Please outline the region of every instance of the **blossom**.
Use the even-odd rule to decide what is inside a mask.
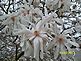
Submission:
[[[4,21],[3,20],[2,24],[7,25],[12,23],[15,22],[16,15],[13,15],[16,13],[11,13],[13,14],[10,14],[8,18]]]
[[[28,0],[29,4],[33,4],[34,6],[38,6],[40,4],[40,0]]]
[[[46,4],[47,8],[51,9],[49,10],[54,10],[58,8],[58,5],[57,5],[59,1],[60,0],[46,0]]]
[[[70,2],[72,1],[69,0],[59,0],[59,3],[58,7],[60,8],[62,6],[63,11],[69,11],[70,6]]]
[[[56,27],[56,32],[53,31],[51,32],[52,37],[51,38],[53,39],[50,42],[46,44],[46,50],[48,51],[49,50],[53,47],[55,49],[55,52],[54,52],[55,54],[54,54],[54,59],[56,59],[57,60],[58,57],[59,57],[59,54],[62,57],[62,59],[66,60],[66,59],[69,59],[69,55],[67,55],[65,54],[65,55],[61,54],[59,52],[63,51],[62,52],[65,52],[65,51],[73,51],[73,49],[71,49],[71,47],[73,45],[73,46],[76,46],[76,48],[79,48],[79,45],[72,36],[68,36],[68,33],[72,33],[72,29],[69,29],[63,32],[62,34],[59,29],[58,26]],[[68,39],[68,37],[70,38]],[[54,30],[54,29],[53,29]],[[52,37],[53,37],[53,38]]]
[[[40,56],[41,59],[43,59],[43,49],[46,42],[48,42],[48,40],[49,39],[46,33],[48,33],[45,31],[46,30],[46,28],[44,28],[44,24],[51,20],[53,17],[55,13],[52,14],[48,16],[46,16],[42,18],[43,20],[40,20],[36,25],[32,27],[32,29],[28,29],[22,24],[19,23],[19,24],[21,26],[22,29],[20,30],[18,29],[18,31],[14,33],[19,35],[25,35],[24,37],[26,38],[23,38],[26,39],[26,40],[29,39],[30,42],[32,42],[32,48],[34,48],[34,58],[36,58],[37,61],[39,61],[39,56]],[[24,45],[23,43],[24,43],[24,40],[23,43],[21,42],[21,45],[22,45],[21,47]],[[39,55],[39,51],[40,51],[40,55]],[[27,51],[25,51],[25,49],[24,50],[26,53]],[[26,46],[23,46],[26,47]],[[23,44],[23,45],[22,45]],[[30,49],[30,48],[29,48]]]
[[[18,19],[17,14],[18,16],[18,12],[15,16],[15,13],[11,13],[13,14],[10,14],[8,18],[2,22],[2,24],[7,26],[7,29],[6,26],[4,30],[5,32],[8,28],[9,29],[8,32],[10,34],[12,34],[13,28],[15,28],[15,25],[17,25]]]
[[[70,5],[70,0],[47,0],[46,3],[47,8],[50,10],[57,10],[59,7],[60,11],[64,12],[65,11],[69,11]]]

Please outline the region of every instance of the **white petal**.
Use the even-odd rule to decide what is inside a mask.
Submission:
[[[55,55],[54,59],[55,58],[56,60],[60,52],[59,49],[59,45],[57,45],[55,53],[54,57]]]
[[[58,18],[55,18],[55,21],[60,24],[64,24],[63,23],[62,19]]]
[[[42,38],[39,38],[40,46],[40,50],[41,50],[40,54],[40,58],[43,59],[43,42]]]
[[[31,22],[30,22],[28,18],[30,17],[20,17],[21,19],[21,23],[25,25],[27,25],[29,23],[34,27],[36,26]]]
[[[75,26],[75,30],[78,32],[81,32],[81,25],[77,26]]]
[[[29,42],[27,40],[26,43],[27,41],[26,49],[24,55],[24,56],[28,57],[33,56],[33,49]]]
[[[22,40],[20,44],[21,48],[24,44],[24,40]]]
[[[72,28],[70,29],[65,30],[62,34],[66,35],[68,33],[73,33],[73,29]]]
[[[62,7],[61,6],[61,1],[59,1],[58,8]]]
[[[21,30],[17,32],[14,32],[14,34],[19,34],[17,35],[25,34],[29,34],[27,35],[31,34],[30,30],[24,30],[26,29],[22,30]]]
[[[37,37],[33,40],[34,46],[34,58],[38,61],[39,61],[39,47],[40,49],[39,44],[39,38]]]
[[[45,50],[46,50],[46,51],[51,49],[53,47],[54,43],[50,41],[49,43],[47,42]]]
[[[67,47],[68,51],[69,51],[73,50],[69,47],[71,46],[66,45],[68,44],[66,43],[63,44]]]
[[[4,32],[6,32],[9,27],[10,26],[5,26],[5,28],[1,30]]]
[[[19,26],[23,29],[27,29],[25,26],[25,25],[18,23],[16,24],[21,25]]]
[[[40,33],[40,36],[43,37],[47,38],[48,36],[46,34],[42,33]]]
[[[77,47],[79,47],[79,44],[75,42],[73,42],[69,40],[67,40],[67,42]]]
[[[27,38],[26,40],[25,33],[21,38],[20,43],[21,41],[20,45],[21,47],[25,45]]]
[[[26,40],[21,40],[24,42],[22,43],[21,41],[20,46],[22,47],[22,51],[25,51],[28,47],[26,43]],[[26,48],[26,46],[27,46],[27,47]]]
[[[63,7],[64,11],[69,11],[70,5],[71,5],[71,1],[69,0],[64,0],[64,9]]]
[[[67,52],[64,48],[64,46],[65,45],[61,44],[61,52]],[[61,54],[63,59],[66,59],[66,54]]]
[[[7,25],[13,23],[11,19],[9,17],[8,19],[2,22],[2,24]]]
[[[36,37],[34,36],[33,36],[28,39],[31,40],[32,40]]]
[[[42,20],[41,20],[37,23],[36,28],[37,30],[41,30],[41,29],[43,26],[45,24],[53,18],[54,14],[54,13],[45,17],[42,17]]]
[[[29,4],[31,4],[33,0],[28,0]]]

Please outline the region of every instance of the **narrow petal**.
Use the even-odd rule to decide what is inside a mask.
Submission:
[[[55,13],[52,14],[45,17],[42,17],[43,20],[41,20],[37,23],[36,28],[37,30],[41,29],[41,26],[42,28],[44,24],[45,24],[52,19]]]
[[[39,37],[40,47],[40,51],[41,49],[40,54],[40,58],[43,59],[43,42],[42,38]]]
[[[39,61],[39,47],[40,49],[39,44],[39,40],[37,36],[33,41],[34,47],[34,58],[38,61]]]
[[[28,39],[31,40],[32,40],[36,37],[34,36],[33,36]]]
[[[70,51],[73,50],[66,44],[68,43],[64,43],[64,44],[69,52]]]
[[[63,23],[62,19],[58,18],[53,19],[57,22],[57,23],[62,25]]]
[[[25,26],[25,25],[18,23],[16,24],[20,25],[21,29],[27,29]]]
[[[43,33],[42,33],[40,33],[40,37],[47,38],[49,37],[45,34]]]
[[[47,51],[51,49],[52,49],[52,48],[54,44],[51,40],[50,42],[48,42],[47,41],[45,50]]]
[[[45,34],[40,33],[40,36],[43,40],[43,45],[45,46],[48,41],[49,43],[49,37]]]
[[[64,44],[61,44],[61,52],[67,52],[64,48]],[[64,59],[68,58],[66,56],[66,54],[61,54],[62,58]]]
[[[79,44],[75,42],[73,42],[69,40],[67,40],[67,42],[77,47],[79,47]]]
[[[30,31],[31,30],[24,29],[17,32],[14,32],[14,34],[19,34],[17,35],[24,34],[29,34],[27,35],[32,34]]]
[[[9,17],[8,19],[2,22],[2,24],[7,25],[13,23],[11,19]]]
[[[55,47],[56,51],[55,49],[55,55],[54,56],[56,60],[60,52],[59,49],[59,45],[57,45],[56,49]]]
[[[22,51],[24,51],[29,47],[26,47],[27,43],[26,45],[26,40],[22,40],[22,42],[20,44],[21,48],[22,46]]]
[[[33,56],[33,49],[29,42],[27,40],[26,42],[27,46],[26,44],[26,49],[24,55],[24,56],[28,57]]]

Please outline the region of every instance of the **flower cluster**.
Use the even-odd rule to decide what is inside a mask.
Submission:
[[[73,48],[72,50],[71,46],[75,46],[77,50],[79,47],[79,45],[75,40],[72,35],[69,35],[73,33],[73,28],[72,28],[65,30],[62,28],[64,23],[65,22],[61,19],[63,18],[58,16],[63,16],[63,15],[65,11],[69,11],[70,4],[70,0],[46,0],[46,1],[41,3],[41,1],[39,0],[28,0],[28,3],[25,2],[27,1],[23,1],[24,3],[24,5],[21,5],[19,10],[17,11],[19,12],[16,12],[9,14],[5,21],[4,21],[1,23],[7,26],[2,30],[2,31],[6,33],[6,34],[17,35],[21,37],[20,40],[20,46],[22,47],[22,51],[24,51],[24,56],[28,57],[32,57],[36,59],[38,61],[41,59],[43,60],[44,58],[44,54],[50,53],[50,50],[54,49],[54,60],[60,60],[58,59],[65,60],[67,59],[70,60],[69,55],[65,54],[66,55],[60,54],[61,51],[65,52],[63,51],[73,51]],[[76,29],[80,27],[81,26],[76,26],[75,29],[79,30],[80,29]],[[58,14],[57,12],[58,10]]]

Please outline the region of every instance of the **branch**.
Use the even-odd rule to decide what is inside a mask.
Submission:
[[[7,11],[7,15],[8,13],[8,11],[10,7],[10,0],[9,1],[8,7],[6,11]]]
[[[15,60],[17,61],[17,56],[18,50],[17,52],[18,47],[16,43],[16,53]]]
[[[0,6],[0,7],[4,13],[5,11],[6,15],[7,13],[1,5]]]
[[[24,55],[24,51],[20,53],[19,53],[17,57],[17,60],[22,56]]]
[[[59,34],[62,34],[65,30],[73,28],[75,26],[73,26],[66,28],[63,26],[63,31]]]

